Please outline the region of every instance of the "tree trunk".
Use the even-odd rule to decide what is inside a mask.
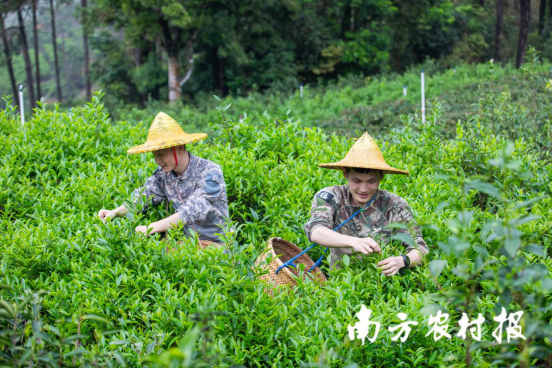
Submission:
[[[10,47],[8,38],[5,30],[4,23],[4,18],[0,13],[0,31],[2,39],[4,46],[4,51],[6,58],[6,63],[7,63],[10,80],[12,87],[14,104],[20,105],[19,96],[14,73],[12,62]]]
[[[504,4],[504,0],[497,0],[496,9],[496,17],[495,40],[495,51],[494,56],[497,61],[500,61],[501,51],[502,32],[503,24],[503,16]]]
[[[219,74],[219,91],[220,97],[223,97],[224,95],[224,79],[225,63],[225,59],[219,57],[219,66],[218,70]]]
[[[549,11],[548,16],[552,21],[552,0],[550,0],[549,3]]]
[[[539,17],[538,32],[539,36],[542,36],[543,31],[545,22],[546,2],[546,0],[541,0],[540,3],[539,13]]]
[[[69,58],[66,51],[66,42],[65,44],[66,37],[61,36],[62,43],[61,44],[61,51],[63,58],[63,69],[66,88],[65,90],[67,95],[72,96],[73,96],[73,90],[72,85],[70,82],[69,70],[68,61]],[[62,27],[60,34],[63,34],[63,29]]]
[[[52,31],[53,42],[54,58],[55,70],[56,78],[57,94],[58,102],[62,102],[62,94],[60,80],[59,71],[59,67],[57,49],[56,36],[55,17],[55,13],[53,0],[50,0],[51,19]]]
[[[217,48],[213,48],[212,53],[213,57],[212,62],[213,89],[218,91],[219,98],[224,96],[224,77],[225,59],[220,57],[219,57]]]
[[[30,60],[28,49],[27,39],[25,29],[21,8],[17,9],[18,22],[19,20],[19,28],[21,39],[21,43],[25,64],[25,69],[27,80],[27,86],[28,90],[27,92],[29,96],[31,110],[36,107],[36,101],[34,91],[33,79],[32,70],[32,66]],[[24,103],[23,100],[19,102]]]
[[[42,98],[41,85],[40,69],[39,54],[39,46],[37,28],[37,17],[36,19],[37,1],[39,0],[33,0],[32,6],[33,20],[33,36],[35,56],[35,68],[36,76],[37,98],[39,100]]]
[[[194,62],[194,47],[198,32],[197,28],[192,34],[186,45],[186,51],[187,69],[183,79],[179,81],[179,86],[180,90],[185,83],[191,78],[193,72]]]
[[[168,78],[169,98],[169,102],[173,103],[181,98],[181,90],[179,85],[180,79],[180,68],[178,60],[178,41],[173,41],[181,38],[181,33],[177,31],[175,32],[170,27],[166,19],[160,17],[159,23],[163,31],[163,38],[162,43],[168,55]]]
[[[89,101],[91,98],[91,85],[89,69],[89,57],[88,34],[88,26],[86,13],[87,7],[87,0],[81,0],[81,5],[83,13],[82,16],[83,41],[84,55],[84,71],[85,85],[86,99]]]
[[[529,28],[530,14],[530,0],[520,0],[520,24],[519,33],[518,46],[516,58],[516,68],[520,68],[523,63],[524,59],[526,46],[527,42]]]
[[[346,32],[350,30],[351,24],[351,7],[350,3],[346,5],[345,5],[342,17],[341,26],[341,39],[345,39],[345,36]]]
[[[183,79],[179,81],[179,86],[181,89],[183,85],[191,78],[193,71],[194,62],[193,53],[193,47],[190,48],[192,49],[188,49],[188,55],[192,54],[190,55],[192,56],[187,59],[188,64],[186,73],[185,74]]]
[[[358,8],[357,7],[353,7],[351,8],[350,25],[350,32],[354,32],[355,30],[355,24],[356,16]]]
[[[173,103],[181,98],[181,93],[179,84],[180,80],[180,72],[179,68],[178,59],[176,53],[170,53],[168,57],[168,78],[169,98],[169,102]]]
[[[133,49],[134,53],[134,66],[137,67],[143,65],[143,53],[141,47],[137,47]]]

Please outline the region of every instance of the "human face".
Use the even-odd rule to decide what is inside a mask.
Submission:
[[[170,172],[174,170],[176,165],[174,157],[173,148],[169,148],[160,150],[153,152],[156,164],[158,164],[161,169],[166,173]]]
[[[381,179],[381,175],[379,171],[370,171],[369,173],[365,174],[358,173],[350,169],[349,173],[345,172],[344,174],[347,179],[350,192],[356,204],[363,206],[371,199],[378,189]]]

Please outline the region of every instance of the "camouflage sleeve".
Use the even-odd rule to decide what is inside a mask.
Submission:
[[[144,186],[138,189],[133,192],[133,201],[136,206],[143,205],[143,207],[140,212],[144,210],[150,205],[156,206],[166,200],[167,196],[165,190],[163,178],[161,169],[159,167],[147,180]]]
[[[178,212],[182,221],[187,224],[191,224],[205,220],[208,214],[215,210],[216,203],[225,192],[225,184],[223,175],[221,170],[213,168],[202,174],[199,179],[195,190],[185,202],[185,203],[176,210]]]
[[[427,255],[429,253],[429,249],[427,245],[422,236],[422,229],[418,226],[412,227],[413,234],[410,233],[409,230],[403,229],[398,229],[397,232],[399,233],[403,233],[409,236],[413,236],[414,240],[415,246],[405,244],[407,253],[414,249],[418,249],[423,255]],[[393,208],[393,213],[392,218],[390,222],[403,223],[410,223],[414,218],[412,209],[406,201],[402,200],[397,202]]]
[[[311,217],[304,227],[305,232],[310,242],[312,232],[318,227],[322,226],[333,230],[334,221],[333,220],[337,205],[337,200],[334,193],[325,189],[318,192],[313,199],[311,207]]]

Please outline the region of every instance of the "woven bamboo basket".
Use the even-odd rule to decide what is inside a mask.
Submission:
[[[198,247],[202,249],[204,249],[210,246],[212,246],[215,248],[220,248],[223,246],[220,244],[212,241],[204,240],[199,240]]]
[[[206,249],[206,248],[211,246],[215,248],[221,248],[222,246],[221,244],[214,242],[206,240],[199,240],[196,246],[200,249]],[[172,248],[167,247],[166,248],[166,252],[174,252],[178,249],[171,247]],[[176,243],[180,245],[184,243],[185,242],[180,241]]]
[[[292,275],[299,276],[297,268],[291,267],[283,267],[277,275],[276,272],[285,262],[302,252],[302,250],[288,241],[280,238],[272,238],[268,240],[268,247],[257,259],[255,264],[259,269],[268,271],[268,274],[260,275],[260,279],[275,286],[280,285],[295,286],[297,283]],[[305,265],[303,277],[309,277],[314,280],[323,283],[327,281],[325,276],[318,267],[314,268],[311,272],[307,272],[315,263],[306,253],[297,258],[294,263],[298,268],[301,263]],[[272,296],[272,290],[267,292]],[[269,258],[273,259],[267,264]]]

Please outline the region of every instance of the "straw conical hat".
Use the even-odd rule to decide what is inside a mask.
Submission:
[[[149,152],[182,145],[198,141],[206,138],[207,134],[203,133],[187,134],[176,121],[166,114],[161,111],[155,118],[149,130],[147,141],[144,144],[133,147],[126,152],[129,154],[135,154]]]
[[[347,154],[343,160],[334,163],[322,164],[318,165],[323,168],[333,169],[354,168],[358,168],[382,170],[384,173],[408,175],[409,173],[406,171],[394,168],[387,164],[377,144],[371,136],[367,132],[364,135],[360,137]]]

